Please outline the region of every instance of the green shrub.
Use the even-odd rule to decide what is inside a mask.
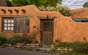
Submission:
[[[12,6],[11,2],[8,0],[6,0],[7,4],[7,6]]]
[[[73,46],[72,45],[72,43],[64,42],[60,42],[62,43],[58,44],[58,47],[62,47],[65,48]]]
[[[84,7],[88,7],[88,2],[87,2],[82,6]]]
[[[8,39],[8,43],[12,44],[21,43],[23,41],[20,35],[15,35],[9,38]]]
[[[7,43],[7,38],[5,36],[1,35],[0,36],[0,45],[5,44],[3,43]]]
[[[32,35],[31,39],[35,39],[34,35],[33,37]]]
[[[56,40],[55,42],[62,42],[60,40]]]
[[[39,41],[35,41],[35,43],[39,43]]]
[[[81,52],[88,52],[88,43],[80,42],[74,42],[72,46],[72,48],[74,51]]]
[[[84,53],[72,52],[68,52],[63,54],[64,55],[88,55],[88,53]]]
[[[37,51],[42,51],[39,49],[34,49]]]
[[[52,43],[52,45],[55,45],[55,43]]]
[[[31,47],[28,48],[26,48],[26,50],[33,51],[35,49]]]

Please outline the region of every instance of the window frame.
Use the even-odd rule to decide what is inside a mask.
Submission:
[[[4,32],[4,33],[14,33],[14,18],[13,17],[2,17],[2,32]],[[7,23],[4,22],[4,20],[7,20]],[[7,30],[4,30],[5,27],[7,27]],[[10,23],[8,23],[8,20],[10,20]],[[13,20],[13,23],[11,23],[11,20]],[[8,27],[10,27],[10,30],[8,30]],[[7,26],[4,26],[5,24],[7,24]],[[8,26],[8,24],[10,24],[10,26]],[[11,26],[11,24],[13,24],[13,26]],[[13,30],[11,30],[11,28],[13,28]]]

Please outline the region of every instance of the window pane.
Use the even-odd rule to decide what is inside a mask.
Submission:
[[[7,23],[7,20],[4,20],[4,23]]]
[[[11,19],[11,23],[14,23],[13,19],[12,21]]]
[[[4,30],[7,30],[7,27],[4,27]]]
[[[8,30],[10,30],[10,27],[8,27]]]
[[[14,26],[14,24],[11,24],[11,26]]]
[[[10,24],[7,25],[10,26]]]
[[[4,24],[4,26],[7,26],[7,24]]]
[[[10,20],[8,20],[8,23],[10,23]]]
[[[15,28],[11,27],[11,31],[12,30]]]

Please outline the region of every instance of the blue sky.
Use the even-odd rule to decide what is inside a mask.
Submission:
[[[88,3],[88,0],[87,1]]]

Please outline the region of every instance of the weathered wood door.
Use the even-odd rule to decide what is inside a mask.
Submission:
[[[53,20],[41,20],[41,43],[43,47],[50,47],[53,41],[53,28],[54,24],[53,26]]]

